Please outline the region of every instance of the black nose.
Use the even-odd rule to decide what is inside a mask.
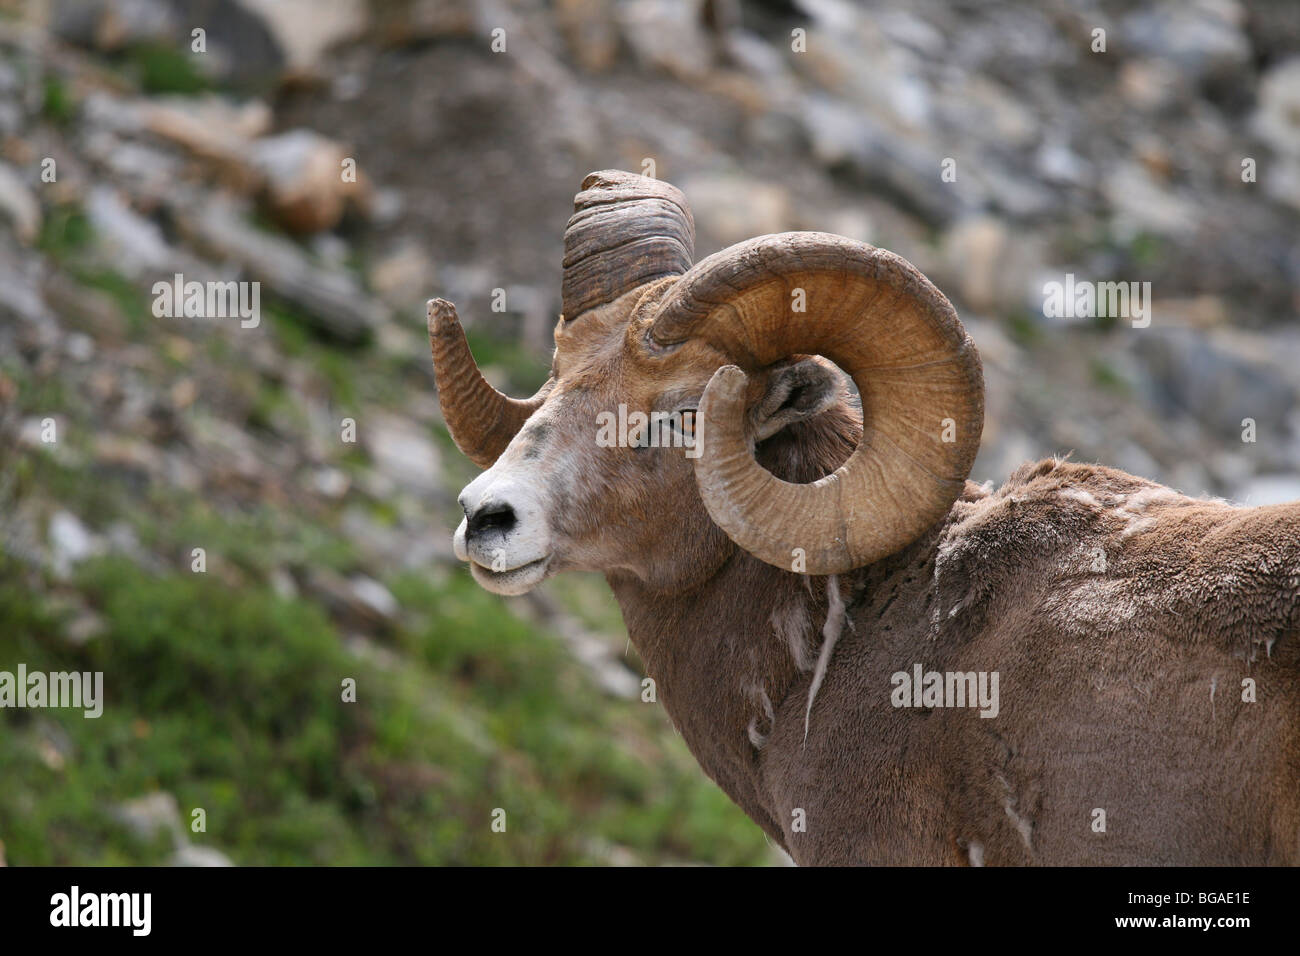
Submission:
[[[503,534],[508,532],[515,526],[517,519],[513,508],[506,503],[494,502],[482,505],[471,514],[467,514],[466,538],[470,538],[491,531],[497,531]]]

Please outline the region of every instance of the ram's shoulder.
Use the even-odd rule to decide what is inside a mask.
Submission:
[[[1155,515],[1167,509],[1195,506],[1198,501],[1151,481],[1106,466],[1075,463],[1055,458],[1020,466],[1000,488],[970,485],[952,508],[938,538],[935,559],[935,586],[941,600],[955,599],[965,610],[1007,593],[1060,591],[1072,579],[1095,576],[1097,569],[1109,568],[1117,549],[1124,549],[1127,538],[1150,527]]]
[[[969,621],[1008,594],[1033,604],[1064,631],[1091,634],[1133,627],[1150,629],[1165,622],[1179,631],[1235,640],[1248,631],[1252,641],[1272,640],[1283,631],[1300,626],[1300,503],[1251,508],[1211,498],[1197,498],[1112,468],[1050,459],[1021,467],[999,489],[972,487],[956,502],[940,535],[935,566],[936,592],[950,615]]]
[[[997,552],[1027,556],[1075,546],[1081,538],[1102,529],[1119,533],[1153,509],[1194,504],[1195,500],[1164,486],[1106,466],[1075,463],[1055,458],[1023,465],[999,488],[969,485],[966,493],[955,503],[940,538],[940,558],[947,560],[974,557],[990,558]]]
[[[1000,494],[1030,494],[1042,496],[1084,490],[1099,496],[1108,497],[1127,496],[1144,490],[1159,489],[1173,493],[1171,489],[1154,482],[1105,465],[1074,462],[1058,457],[1054,457],[1035,462],[1026,463],[1013,472],[999,491]]]

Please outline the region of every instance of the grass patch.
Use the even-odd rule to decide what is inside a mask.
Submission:
[[[37,248],[61,263],[88,246],[93,238],[93,228],[79,205],[67,204],[55,208],[44,218],[37,242]]]
[[[70,123],[76,114],[77,105],[68,91],[67,85],[59,76],[47,75],[44,82],[41,109],[42,115],[51,122],[61,126]]]
[[[107,294],[125,318],[130,335],[136,339],[148,333],[152,314],[151,300],[138,285],[120,274],[106,268],[91,268],[70,266],[68,271],[78,281],[84,285]]]
[[[476,328],[466,328],[466,337],[479,368],[497,367],[504,370],[508,378],[512,393],[532,394],[546,378],[549,365],[531,350],[512,340],[503,340]]]
[[[420,623],[396,638],[410,659],[388,670],[351,655],[324,613],[307,601],[283,599],[256,585],[230,590],[213,574],[150,575],[128,563],[105,558],[84,566],[77,586],[106,622],[107,632],[81,648],[61,641],[61,620],[40,597],[29,572],[0,554],[0,669],[103,671],[106,706],[98,721],[69,710],[0,711],[0,835],[12,864],[161,864],[171,852],[166,840],[141,841],[114,822],[111,805],[160,789],[175,795],[186,823],[197,806],[207,811],[207,831],[191,839],[218,847],[241,864],[338,864],[599,863],[608,845],[625,846],[652,863],[694,857],[726,863],[762,863],[770,859],[761,833],[699,772],[653,705],[609,700],[591,687],[554,640],[511,616],[461,574],[436,585],[417,575],[393,583],[394,590]],[[357,702],[341,701],[342,680],[356,679]],[[506,833],[490,829],[496,808],[506,810]],[[58,740],[65,757],[51,760],[49,740]]]
[[[163,43],[134,44],[120,55],[119,64],[138,84],[145,94],[160,95],[170,94],[191,95],[213,89],[214,85],[199,69],[192,53],[187,48]]]
[[[1006,327],[1009,335],[1014,342],[1024,348],[1030,348],[1041,342],[1043,338],[1043,331],[1040,321],[1026,311],[1017,311],[1007,316]]]
[[[269,319],[278,345],[283,352],[293,357],[308,360],[327,383],[336,408],[356,409],[359,405],[357,366],[358,353],[356,349],[343,349],[321,341],[317,336],[309,320],[294,306],[280,299],[273,299],[263,305],[263,315]]]
[[[1131,390],[1129,384],[1119,372],[1108,362],[1104,358],[1094,357],[1089,362],[1090,377],[1095,384],[1104,389],[1119,394],[1128,394]]]

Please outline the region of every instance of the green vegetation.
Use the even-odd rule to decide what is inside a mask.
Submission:
[[[1169,255],[1168,242],[1161,236],[1146,232],[1140,232],[1130,240],[1128,247],[1128,255],[1137,266],[1148,269],[1159,264]]]
[[[547,368],[539,362],[537,354],[514,340],[501,339],[477,328],[466,328],[466,337],[475,358],[481,368],[499,367],[505,371],[512,386],[516,386],[520,394],[532,394],[545,380]]]
[[[150,314],[149,299],[143,288],[101,262],[94,254],[94,229],[83,210],[77,205],[70,204],[57,207],[44,220],[36,246],[81,285],[106,294],[125,320],[129,331],[137,337],[146,331]]]
[[[76,113],[76,106],[63,80],[56,75],[50,75],[45,78],[43,91],[42,108],[43,115],[52,122],[62,125],[71,121]]]
[[[154,465],[165,456],[193,466],[205,441],[220,444],[236,428],[260,451],[289,443],[305,448],[312,400],[342,418],[370,409],[400,410],[412,393],[431,389],[425,350],[402,356],[329,342],[299,307],[267,294],[260,329],[238,342],[200,323],[159,326],[151,319],[149,287],[117,273],[80,206],[47,209],[37,246],[64,282],[62,324],[95,340],[95,363],[47,368],[17,354],[0,356],[0,370],[20,418],[58,416],[58,447],[17,449],[0,467],[0,670],[103,672],[105,703],[100,719],[63,709],[0,709],[0,850],[11,865],[165,864],[176,849],[169,835],[141,838],[118,819],[116,806],[159,791],[175,796],[186,832],[194,809],[205,810],[206,830],[186,836],[243,864],[603,864],[613,862],[763,864],[774,858],[760,830],[704,776],[658,704],[609,697],[553,634],[512,614],[506,602],[479,589],[463,569],[434,564],[393,576],[342,529],[345,511],[359,512],[383,529],[409,533],[409,504],[364,491],[370,457],[364,444],[333,450],[327,464],[349,473],[360,493],[340,503],[302,492],[316,459],[286,475],[275,460],[250,480],[203,475],[200,489]],[[70,510],[98,534],[139,543],[84,562],[66,579],[41,566],[24,545],[26,531],[41,540],[51,515]],[[134,46],[115,61],[147,93],[193,92],[209,86],[185,51]],[[337,606],[332,585],[358,574],[383,576],[401,611],[381,626],[358,624]],[[470,338],[482,364],[504,372],[513,391],[530,391],[546,377],[538,356],[514,343],[478,330]],[[619,636],[622,622],[602,581],[578,577],[555,583],[555,597],[592,628]],[[443,428],[430,427],[450,489],[473,474]],[[45,87],[45,116],[62,123],[76,114],[70,92],[55,80]],[[457,521],[453,498],[428,503],[430,535]],[[131,425],[106,427],[102,403],[138,402]],[[284,363],[250,362],[242,346],[263,335]],[[191,548],[206,549],[207,573],[190,572]],[[111,353],[124,337],[133,344],[130,363]],[[491,829],[496,808],[506,811],[506,832]],[[347,679],[356,680],[356,701],[342,699]]]
[[[1037,345],[1043,338],[1042,324],[1026,311],[1019,310],[1007,316],[1006,325],[1009,336],[1020,346],[1027,348]]]
[[[69,204],[57,207],[46,215],[37,242],[37,247],[60,263],[66,260],[72,254],[85,248],[93,238],[93,230],[89,221],[80,207],[76,205]]]
[[[1131,391],[1130,385],[1119,372],[1109,363],[1100,357],[1093,357],[1089,363],[1090,374],[1093,382],[1102,388],[1120,394],[1125,394]]]
[[[141,839],[114,818],[114,805],[160,790],[176,796],[186,826],[195,807],[206,811],[207,832],[188,835],[193,843],[215,846],[239,864],[602,864],[614,859],[760,864],[772,859],[761,832],[700,772],[658,705],[606,697],[553,635],[516,617],[459,569],[428,568],[386,581],[402,608],[395,626],[357,646],[312,595],[280,596],[267,584],[273,569],[363,571],[351,543],[324,518],[309,520],[280,506],[233,512],[173,487],[130,488],[129,479],[36,454],[20,457],[0,485],[5,510],[38,492],[94,521],[99,532],[114,520],[128,520],[143,547],[171,567],[148,572],[120,555],[84,563],[73,580],[60,582],[0,552],[0,671],[103,671],[106,704],[99,720],[68,710],[0,710],[0,839],[12,864],[162,864],[174,850],[167,838]],[[619,626],[599,581],[575,577],[557,592],[597,626]],[[103,631],[80,646],[63,636],[78,607],[101,617]],[[189,572],[190,549],[199,540],[207,548],[207,574]],[[494,834],[490,822],[494,808],[506,810],[507,831]],[[342,681],[356,679],[356,703],[342,701]]]
[[[357,349],[346,351],[333,347],[326,341],[318,337],[310,320],[295,306],[281,299],[270,297],[262,305],[263,318],[269,320],[278,344],[286,354],[307,359],[329,384],[331,396],[336,406],[355,409],[358,403],[358,393],[352,370],[358,355]]]
[[[127,49],[120,58],[121,67],[137,81],[142,91],[148,94],[195,94],[212,88],[213,84],[197,67],[197,55],[190,52],[188,46],[180,48],[170,44],[160,43],[143,43],[134,45]]]
[[[761,833],[701,775],[654,705],[609,700],[584,679],[555,640],[516,619],[460,573],[435,583],[415,574],[392,583],[409,619],[389,647],[403,662],[391,668],[351,653],[321,609],[304,600],[280,598],[263,586],[228,587],[217,574],[149,574],[124,561],[103,559],[86,564],[75,584],[107,624],[105,632],[80,648],[64,641],[58,612],[17,562],[0,556],[0,669],[103,671],[106,705],[98,721],[67,710],[4,710],[0,741],[0,832],[11,864],[164,863],[171,849],[165,840],[143,841],[113,820],[111,805],[160,789],[176,795],[186,823],[197,806],[207,811],[207,833],[190,835],[193,842],[214,844],[243,864],[604,863],[603,847],[621,845],[649,862],[700,858],[729,863],[763,863],[768,855]],[[489,822],[495,807],[507,810],[507,833],[493,833]],[[348,676],[356,680],[357,701],[342,702],[341,685]]]

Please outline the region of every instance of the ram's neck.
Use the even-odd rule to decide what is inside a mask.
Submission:
[[[704,770],[780,844],[785,841],[780,827],[760,788],[760,755],[775,712],[800,683],[806,688],[817,660],[829,616],[833,630],[844,619],[829,612],[868,577],[867,568],[855,572],[828,596],[828,578],[814,578],[769,566],[727,542],[731,554],[706,581],[666,593],[632,574],[606,576],[621,607],[628,631],[656,685],[658,698]],[[806,484],[832,472],[849,457],[861,434],[861,411],[845,402],[785,429],[757,447],[757,458],[764,467],[784,480]]]
[[[656,686],[657,697],[703,769],[779,843],[784,839],[759,786],[759,755],[776,709],[815,664],[828,609],[826,580],[782,572],[738,550],[710,580],[688,592],[664,593],[650,590],[636,578],[610,575],[609,581],[622,610],[628,632]]]

